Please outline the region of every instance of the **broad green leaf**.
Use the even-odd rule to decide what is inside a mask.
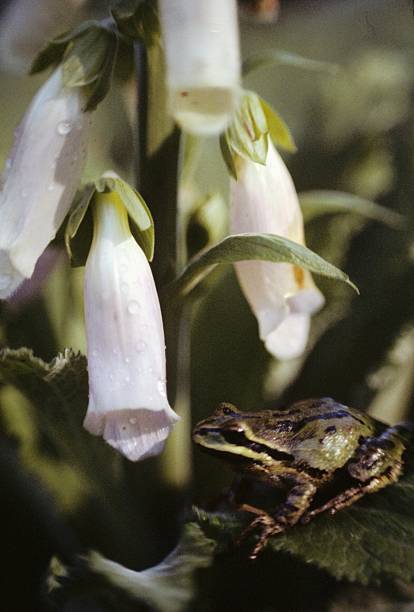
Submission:
[[[335,516],[321,515],[307,525],[299,525],[292,528],[285,533],[272,537],[268,546],[275,551],[287,551],[326,570],[339,579],[343,578],[365,584],[371,583],[378,584],[383,580],[400,580],[407,582],[414,580],[414,523],[412,518],[414,513],[414,460],[411,452],[404,474],[399,482],[365,498],[347,509],[338,512]],[[228,549],[246,524],[246,515],[224,514],[210,514],[196,509],[195,516],[209,537],[215,537],[221,548]]]
[[[247,234],[230,235],[216,245],[195,257],[171,286],[171,293],[186,296],[217,264],[231,264],[239,261],[256,260],[270,261],[277,263],[290,263],[321,275],[345,282],[358,291],[356,287],[345,273],[323,259],[309,249],[285,238],[271,234]]]
[[[91,552],[74,568],[64,566],[56,559],[52,560],[48,584],[52,599],[57,603],[70,602],[72,595],[77,596],[82,592],[108,605],[105,609],[121,612],[131,609],[130,604],[131,600],[135,601],[135,606],[140,602],[159,612],[180,612],[186,610],[195,593],[194,571],[211,566],[216,545],[215,541],[207,538],[198,523],[187,523],[182,536],[177,546],[165,559],[155,566],[142,571],[134,571],[105,558],[97,552]]]
[[[33,407],[33,416],[39,432],[45,437],[50,448],[54,448],[57,456],[78,470],[79,475],[85,483],[84,490],[89,489],[90,494],[100,494],[102,482],[113,469],[111,459],[113,452],[100,440],[94,438],[83,429],[82,424],[88,405],[88,384],[86,358],[82,355],[67,349],[49,363],[35,357],[29,349],[24,348],[17,350],[5,349],[0,352],[0,383],[12,385],[26,397]],[[101,469],[97,474],[95,460],[98,456],[107,470]]]
[[[266,119],[269,133],[273,141],[282,148],[292,153],[296,152],[297,148],[292,135],[287,125],[278,113],[267,103],[260,97],[260,102]]]
[[[368,218],[380,221],[388,225],[397,228],[401,225],[403,218],[399,213],[381,206],[370,200],[345,192],[329,190],[314,190],[300,193],[299,197],[305,221],[308,221],[320,215],[349,212],[356,213]]]
[[[88,184],[80,191],[77,194],[71,209],[65,229],[65,244],[67,252],[73,267],[81,266],[85,265],[90,246],[90,242],[92,237],[91,230],[89,233],[89,240],[85,240],[75,241],[75,239],[88,211],[91,201],[95,191],[95,186],[92,184]]]
[[[149,260],[152,260],[154,252],[154,226],[152,217],[149,209],[142,196],[126,182],[119,178],[111,177],[103,177],[96,182],[96,189],[100,192],[115,192],[127,210],[130,219],[135,226],[134,236],[139,242]]]
[[[305,69],[309,70],[326,72],[332,74],[336,74],[338,70],[338,66],[332,63],[307,58],[291,52],[279,49],[268,49],[252,55],[243,62],[242,73],[245,76],[258,69],[266,66],[279,65],[286,65]]]

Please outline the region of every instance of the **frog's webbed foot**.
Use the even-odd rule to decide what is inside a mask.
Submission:
[[[254,560],[262,550],[270,537],[284,531],[298,522],[298,521],[308,507],[311,500],[316,490],[316,486],[309,482],[303,482],[293,487],[290,492],[286,500],[278,509],[273,516],[264,511],[249,505],[244,504],[238,509],[256,514],[257,516],[242,533],[237,542],[239,545],[245,538],[258,528],[259,534],[258,540],[249,556]]]
[[[405,423],[387,429],[378,436],[367,439],[359,448],[354,457],[349,463],[347,469],[351,476],[360,482],[354,486],[344,491],[330,500],[320,507],[306,513],[301,519],[301,523],[307,523],[317,515],[328,510],[332,516],[338,511],[351,505],[367,494],[373,493],[398,480],[402,472],[403,463],[402,456],[413,430]]]

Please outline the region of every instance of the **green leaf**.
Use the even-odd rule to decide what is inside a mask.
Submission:
[[[155,239],[154,234],[154,225],[151,213],[146,203],[140,193],[134,189],[126,182],[119,178],[109,177],[103,177],[96,182],[96,189],[100,192],[112,192],[116,193],[127,210],[129,217],[132,222],[132,232],[144,251],[149,261],[152,261],[154,250]]]
[[[88,238],[82,236],[83,240],[75,241],[77,235],[80,227],[88,211],[93,196],[95,192],[95,188],[94,184],[88,184],[80,191],[77,194],[71,209],[65,229],[65,244],[67,252],[73,267],[84,266],[89,252],[92,238],[92,232],[91,223],[89,219]]]
[[[271,234],[247,234],[230,235],[213,247],[194,258],[170,287],[173,294],[185,296],[218,264],[231,264],[239,261],[256,260],[270,261],[277,263],[290,263],[321,275],[345,282],[358,292],[356,287],[345,273],[323,259],[306,247],[279,236]]]
[[[310,59],[288,51],[277,49],[268,49],[252,55],[243,62],[242,69],[243,77],[258,69],[266,66],[279,65],[286,65],[309,70],[326,72],[330,74],[336,74],[339,68],[338,65],[328,62]]]
[[[302,208],[305,221],[307,221],[321,215],[347,212],[356,213],[368,218],[380,221],[392,227],[397,228],[401,226],[403,219],[402,215],[394,211],[381,206],[370,200],[352,194],[339,191],[323,190],[313,190],[299,194],[300,203]]]
[[[383,580],[401,580],[408,583],[414,579],[414,523],[412,519],[414,511],[414,460],[411,452],[403,475],[399,482],[365,498],[347,509],[342,510],[334,516],[322,515],[306,525],[298,525],[271,539],[268,546],[275,551],[287,551],[326,570],[339,579],[343,578],[365,584],[371,583],[378,584]],[[238,535],[246,524],[239,515],[229,514],[210,514],[196,509],[195,513],[197,520],[209,537],[215,537],[222,548],[227,548]]]
[[[117,611],[130,610],[130,599],[144,603],[157,612],[180,612],[186,609],[195,594],[194,574],[197,570],[211,566],[216,545],[214,541],[206,537],[201,528],[195,523],[187,523],[182,536],[176,548],[159,564],[142,571],[133,571],[105,558],[96,552],[90,552],[83,561],[79,561],[76,567],[64,567],[56,559],[52,560],[48,582],[52,597],[56,603],[68,603],[72,595],[79,597],[79,593],[85,592],[89,598],[109,605],[107,609]]]
[[[266,119],[269,133],[273,141],[280,147],[292,153],[296,152],[297,148],[292,135],[287,125],[278,113],[266,102],[260,97],[260,102]]]

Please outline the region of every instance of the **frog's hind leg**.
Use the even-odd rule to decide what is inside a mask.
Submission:
[[[354,457],[349,463],[347,467],[349,474],[360,482],[331,499],[322,506],[307,513],[301,518],[302,523],[307,523],[315,516],[328,510],[332,515],[338,511],[351,505],[366,494],[373,493],[398,480],[402,472],[403,465],[402,456],[413,433],[411,424],[402,423],[386,429],[383,433],[376,437],[372,437],[365,440],[358,449]]]

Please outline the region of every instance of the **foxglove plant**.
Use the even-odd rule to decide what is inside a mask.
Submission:
[[[86,159],[86,147],[90,122],[89,115],[82,110],[86,101],[82,89],[66,87],[63,82],[62,68],[58,67],[52,74],[34,98],[16,133],[14,146],[10,157],[6,163],[3,188],[0,197],[0,299],[8,298],[24,279],[31,277],[38,259],[55,235],[68,211],[79,183]]]
[[[191,0],[161,0],[159,4],[160,18],[166,55],[167,77],[171,113],[184,130],[197,134],[218,134],[226,127],[238,102],[240,77],[240,55],[239,48],[236,0],[210,0],[206,2],[195,2]]]
[[[106,441],[129,459],[135,461],[160,453],[173,425],[179,418],[169,406],[166,390],[166,369],[164,332],[159,302],[151,270],[146,256],[131,234],[126,210],[119,196],[114,191],[95,195],[93,206],[94,224],[94,235],[85,270],[85,314],[88,348],[89,394],[89,404],[84,426],[91,434],[103,436]]]
[[[292,264],[261,261],[235,263],[235,268],[240,285],[258,321],[260,337],[271,354],[280,359],[288,359],[300,356],[306,348],[310,325],[310,317],[324,305],[324,298],[315,285],[309,272]],[[231,177],[231,202],[230,225],[231,233],[270,233],[287,238],[304,246],[304,235],[303,220],[296,191],[291,177],[281,157],[267,135],[268,147],[265,165],[243,158],[237,159],[237,180]]]

